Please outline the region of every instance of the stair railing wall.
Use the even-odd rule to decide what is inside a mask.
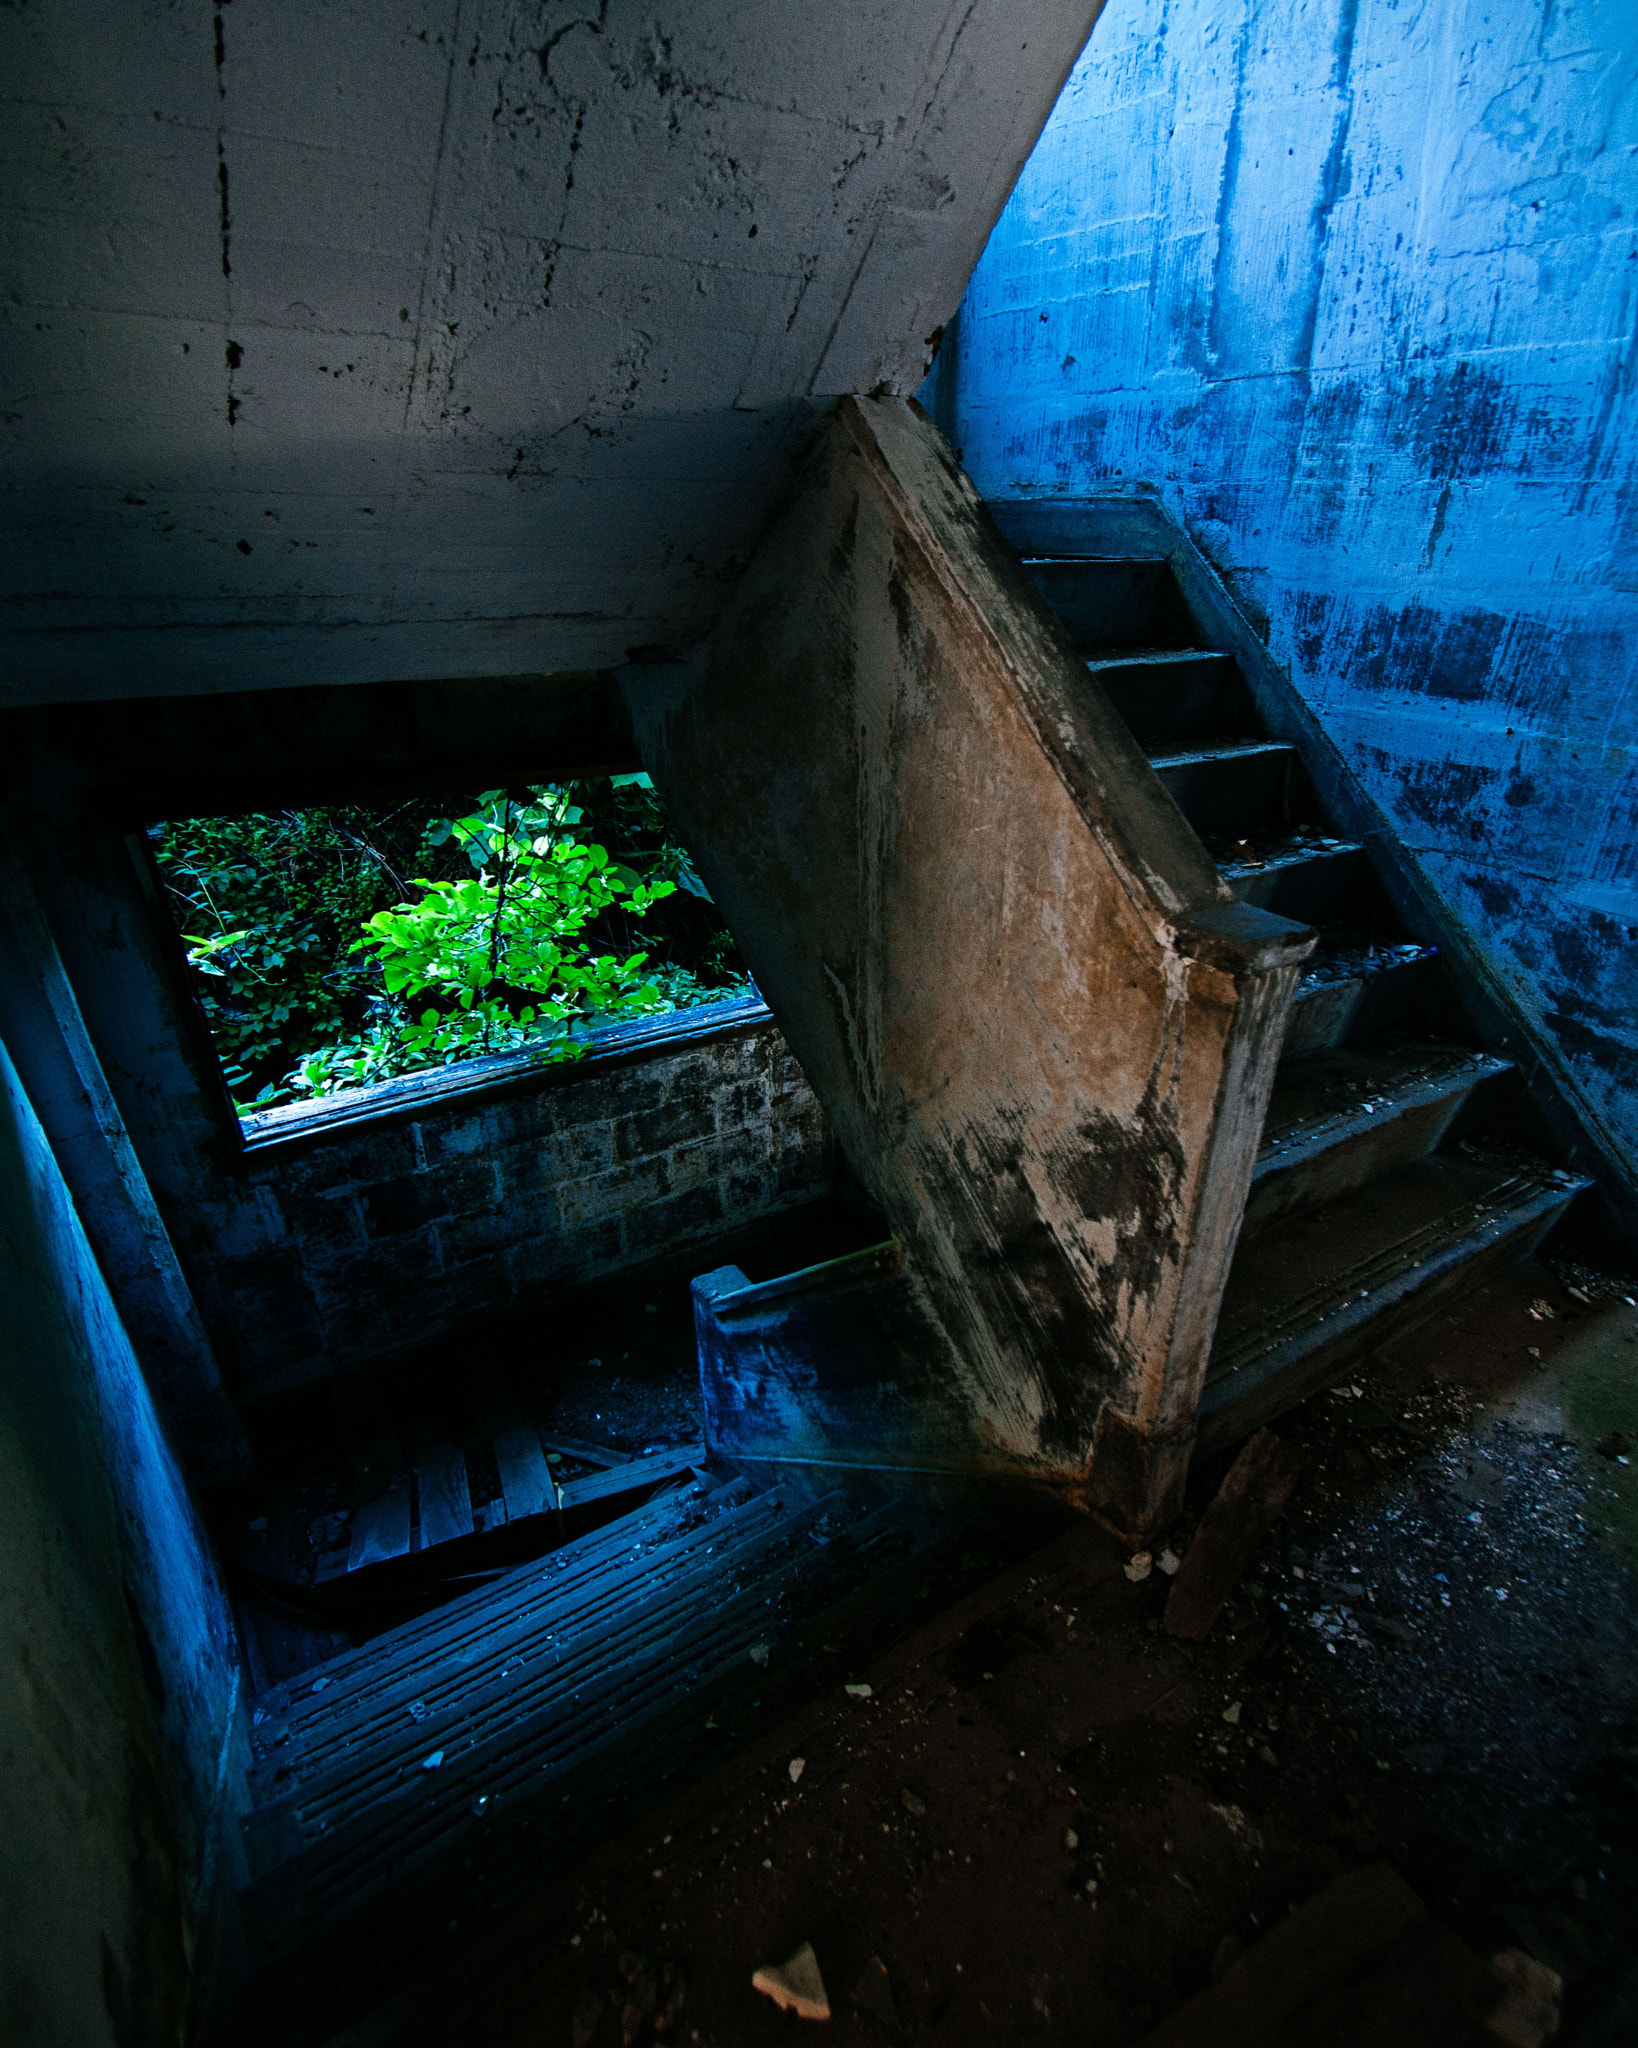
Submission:
[[[625,674],[643,758],[865,1187],[886,1214],[926,1300],[937,1385],[920,1443],[875,1438],[860,1409],[835,1458],[1022,1473],[1063,1485],[1128,1532],[1153,1526],[1173,1508],[1187,1467],[1195,1408],[1295,980],[1312,935],[1238,904],[923,413],[903,401],[846,399],[734,591],[710,643],[695,662]]]

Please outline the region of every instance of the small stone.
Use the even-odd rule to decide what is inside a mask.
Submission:
[[[1260,1746],[1257,1753],[1262,1761],[1267,1765],[1273,1767],[1277,1766],[1278,1760],[1276,1753],[1267,1744]]]
[[[792,2011],[800,2018],[812,2020],[829,2020],[831,2008],[812,1944],[804,1942],[784,1964],[764,1966],[755,1971],[751,1980],[753,1988],[767,1996],[782,2009]]]
[[[1485,2017],[1482,2039],[1498,2048],[1540,2048],[1559,2031],[1562,1977],[1520,1949],[1504,1950],[1491,1958],[1491,1968],[1504,1988],[1501,1998]]]
[[[849,1683],[844,1686],[845,1693],[852,1698],[864,1700],[872,1697],[873,1689],[868,1683]]]
[[[1079,1834],[1073,1827],[1065,1830],[1063,1845],[1066,1850],[1072,1852],[1078,1849],[1080,1842]]]
[[[769,1662],[771,1647],[768,1643],[762,1642],[753,1646],[748,1653],[750,1660],[760,1668],[766,1668]]]
[[[1125,1576],[1131,1583],[1139,1583],[1148,1579],[1151,1573],[1154,1561],[1152,1553],[1144,1550],[1133,1555],[1124,1569]]]
[[[1224,1722],[1232,1726],[1238,1726],[1241,1718],[1241,1703],[1237,1701],[1232,1703],[1222,1711],[1221,1717]]]
[[[925,1817],[927,1810],[925,1803],[912,1791],[908,1787],[901,1789],[900,1802],[907,1813],[916,1818]]]
[[[425,1771],[435,1770],[440,1767],[444,1759],[444,1752],[440,1749],[433,1752],[421,1761],[421,1768]]]
[[[872,1956],[851,1993],[851,2002],[890,2028],[898,2029],[899,2017],[889,1975],[879,1956]]]
[[[797,1756],[790,1760],[787,1768],[790,1782],[794,1785],[800,1781],[805,1768],[805,1757]]]
[[[1169,1548],[1164,1548],[1156,1562],[1159,1570],[1167,1576],[1175,1576],[1181,1567],[1181,1560],[1175,1552]]]

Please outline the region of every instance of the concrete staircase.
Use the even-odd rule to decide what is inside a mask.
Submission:
[[[1475,1043],[1437,950],[1406,931],[1362,844],[1340,833],[1295,744],[1271,736],[1234,655],[1208,644],[1166,557],[1034,555],[1023,565],[1065,627],[1089,677],[1119,712],[1236,899],[1314,927],[1319,940],[1296,987],[1199,1404],[1196,1455],[1218,1450],[1345,1373],[1362,1356],[1505,1262],[1528,1254],[1587,1182],[1552,1163],[1513,1064]]]
[[[755,1284],[730,1267],[694,1283],[708,1442],[738,1457],[956,1471],[1020,1478],[1057,1490],[1141,1542],[1175,1515],[1192,1459],[1231,1444],[1504,1260],[1527,1254],[1584,1187],[1522,1085],[1497,1022],[1431,942],[1436,919],[1409,918],[1397,849],[1347,811],[1352,779],[1213,574],[1156,503],[1140,499],[983,505],[929,421],[896,400],[845,400],[701,652],[687,664],[630,671],[623,682],[642,754],[884,1228],[875,1247]]]

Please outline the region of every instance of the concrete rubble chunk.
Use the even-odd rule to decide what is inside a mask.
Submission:
[[[899,2016],[889,1974],[880,1957],[872,1955],[851,1992],[851,2002],[890,2028],[898,2028]]]
[[[1488,2048],[1541,2048],[1559,2032],[1562,1977],[1521,1949],[1504,1950],[1491,1958],[1491,1968],[1503,1986],[1501,1997],[1486,2015],[1480,2037]]]
[[[831,2008],[812,1944],[804,1942],[784,1964],[763,1966],[753,1973],[752,1986],[774,2001],[780,2008],[794,2013],[800,2018],[819,2021],[830,2020]]]

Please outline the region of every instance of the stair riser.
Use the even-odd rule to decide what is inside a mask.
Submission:
[[[1106,560],[1026,561],[1025,569],[1069,631],[1074,646],[1089,653],[1136,648],[1188,648],[1193,642],[1192,625],[1168,566],[1162,561]]]
[[[1271,867],[1229,878],[1229,885],[1237,900],[1304,923],[1338,922],[1361,913],[1373,893],[1374,877],[1361,850],[1337,854],[1319,853],[1299,863]]]
[[[1395,1113],[1389,1106],[1365,1125],[1305,1156],[1296,1153],[1255,1175],[1244,1215],[1241,1234],[1247,1238],[1294,1211],[1311,1207],[1356,1190],[1369,1181],[1432,1152],[1474,1090],[1472,1084],[1435,1101],[1418,1104]]]
[[[1284,825],[1313,821],[1319,814],[1306,774],[1293,752],[1284,748],[1264,752],[1157,763],[1157,772],[1179,808],[1198,832],[1234,837]]]
[[[1318,1391],[1343,1379],[1359,1360],[1410,1330],[1445,1303],[1530,1255],[1571,1199],[1567,1193],[1561,1202],[1542,1205],[1510,1229],[1464,1254],[1423,1268],[1392,1289],[1384,1289],[1356,1311],[1337,1316],[1271,1356],[1207,1385],[1199,1407],[1194,1457],[1202,1460],[1232,1446]]]
[[[1204,655],[1195,659],[1153,664],[1138,662],[1122,667],[1099,666],[1095,678],[1140,743],[1152,751],[1180,750],[1215,740],[1244,740],[1256,734],[1260,725],[1256,708],[1233,661],[1219,655]]]
[[[1307,1052],[1338,1048],[1405,1019],[1433,986],[1437,961],[1427,957],[1399,964],[1369,976],[1342,979],[1299,992],[1290,1012],[1281,1052],[1282,1061]]]

